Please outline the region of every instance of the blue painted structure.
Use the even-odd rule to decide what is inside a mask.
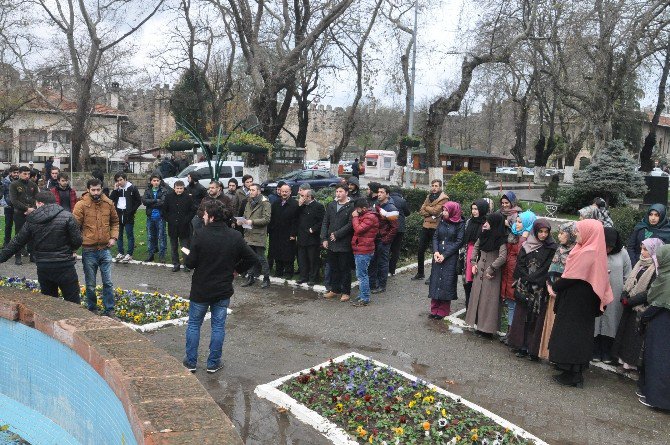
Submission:
[[[68,347],[37,330],[19,323],[0,318],[0,424],[10,424],[11,429],[33,444],[45,444],[136,445],[136,441],[122,404],[108,385],[89,364]]]

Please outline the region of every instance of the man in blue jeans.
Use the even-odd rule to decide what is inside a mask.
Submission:
[[[149,187],[145,190],[142,202],[146,208],[146,223],[148,242],[148,250],[149,256],[146,261],[150,262],[154,261],[154,254],[158,250],[159,261],[164,263],[166,254],[167,244],[166,224],[164,217],[164,205],[168,190],[161,184],[162,179],[158,174],[151,175]]]
[[[132,258],[134,251],[134,223],[135,213],[142,203],[141,196],[137,187],[127,180],[127,175],[123,172],[119,172],[114,175],[115,187],[111,192],[109,197],[114,202],[119,219],[119,237],[117,243],[117,247],[118,253],[115,259],[116,262],[128,263]],[[127,250],[124,249],[124,230],[127,237]]]
[[[370,301],[370,284],[368,270],[375,251],[375,242],[379,228],[379,219],[375,212],[368,208],[368,200],[365,198],[358,198],[354,203],[355,209],[352,213],[352,219],[353,235],[351,243],[355,261],[356,269],[356,273],[359,283],[359,292],[358,299],[352,305],[358,307],[363,307],[368,305]]]
[[[113,201],[103,194],[101,181],[97,179],[91,179],[87,181],[87,191],[82,196],[81,200],[76,203],[73,214],[82,231],[82,262],[85,276],[87,305],[89,310],[97,313],[97,298],[95,290],[97,270],[100,269],[103,285],[103,298],[104,310],[102,315],[114,317],[114,302],[113,287],[111,276],[112,257],[109,249],[116,243],[119,231],[119,219]]]
[[[205,204],[203,217],[204,227],[195,232],[191,240],[190,250],[182,248],[185,254],[184,261],[187,268],[194,269],[190,294],[189,317],[186,332],[186,344],[183,365],[192,372],[196,371],[201,327],[207,310],[211,310],[211,337],[209,345],[209,355],[207,361],[207,373],[214,373],[223,367],[222,348],[225,335],[225,323],[230,299],[234,292],[232,283],[234,271],[243,272],[259,263],[257,255],[247,244],[240,233],[230,227],[233,214],[231,208],[216,200],[211,200]]]
[[[378,189],[377,199],[376,203],[373,207],[378,214],[380,223],[375,245],[374,255],[369,268],[371,293],[381,293],[386,291],[386,287],[389,269],[390,251],[391,244],[396,235],[398,227],[398,217],[399,213],[397,209],[390,201],[390,186],[380,185]]]

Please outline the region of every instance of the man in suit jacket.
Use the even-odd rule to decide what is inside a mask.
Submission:
[[[297,219],[299,210],[299,206],[297,201],[291,197],[291,187],[285,184],[280,187],[279,200],[271,205],[271,220],[268,227],[269,241],[269,257],[273,259],[276,263],[276,275],[280,277],[285,275],[289,280],[294,273],[294,264],[296,253]]]
[[[320,243],[320,232],[325,212],[324,206],[319,202],[314,199],[314,192],[310,189],[301,189],[299,192],[300,197],[298,202],[299,208],[297,230],[297,243],[298,265],[300,272],[300,280],[296,283],[301,284],[307,282],[308,285],[313,286],[318,277],[320,265],[319,247]]]

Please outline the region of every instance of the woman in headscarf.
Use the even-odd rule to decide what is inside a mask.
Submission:
[[[603,226],[598,220],[584,220],[576,223],[576,244],[568,256],[563,274],[552,286],[557,295],[554,309],[556,316],[549,344],[549,358],[562,373],[553,377],[560,385],[583,387],[583,370],[588,368],[593,350],[593,329],[595,318],[603,312],[606,305],[612,302],[613,296],[608,277],[607,264],[607,257]]]
[[[611,351],[612,357],[619,360],[625,369],[636,369],[640,363],[643,344],[643,338],[639,331],[640,317],[646,308],[648,303],[647,292],[657,276],[657,254],[663,243],[659,238],[649,238],[641,242],[641,254],[639,259],[628,276],[624,284],[620,299],[622,307],[622,313]]]
[[[558,246],[550,235],[551,225],[546,219],[537,219],[532,226],[532,232],[522,247],[517,260],[514,276],[517,280],[517,291],[522,288],[526,290],[516,295],[524,294],[524,301],[517,300],[512,324],[509,331],[508,342],[517,357],[528,357],[537,362],[548,299],[546,284],[550,265]]]
[[[609,279],[615,301],[615,303],[608,305],[603,315],[596,318],[594,336],[594,347],[593,360],[609,363],[612,361],[611,354],[612,345],[617,331],[623,310],[623,306],[616,303],[619,299],[623,291],[624,282],[627,278],[631,271],[631,262],[629,257],[627,251],[623,250],[623,243],[619,233],[616,229],[609,227],[604,227],[608,263]]]
[[[547,290],[549,295],[538,357],[548,360],[549,354],[548,345],[554,323],[555,315],[554,310],[556,294],[552,288],[553,283],[559,279],[564,271],[568,255],[576,243],[576,227],[574,222],[570,222],[560,225],[558,235],[559,246],[556,251],[549,267],[548,275]]]
[[[606,201],[603,198],[597,197],[593,201],[592,206],[596,208],[597,212],[597,217],[596,219],[600,220],[605,228],[613,227],[613,221],[609,213]]]
[[[500,301],[499,297],[501,277],[501,270],[505,263],[507,255],[506,245],[507,235],[504,223],[504,216],[500,213],[492,213],[487,215],[480,235],[474,246],[472,256],[474,264],[470,267],[473,278],[471,297],[466,315],[465,322],[472,326],[476,325],[478,333],[490,337],[499,330],[500,320],[499,309]]]
[[[665,245],[659,248],[657,252],[658,270],[658,276],[649,289],[648,296],[649,307],[642,315],[641,319],[642,325],[645,329],[645,342],[643,364],[639,386],[641,396],[639,401],[647,406],[666,410],[670,410],[670,343],[668,339],[670,335],[670,246]]]
[[[463,285],[465,293],[466,303],[466,309],[467,309],[473,281],[472,266],[474,264],[472,255],[474,246],[480,235],[482,230],[482,226],[486,220],[486,216],[489,210],[489,204],[484,198],[471,203],[471,216],[466,222],[463,242],[463,246],[465,250],[465,265],[463,273]]]
[[[431,300],[431,309],[430,318],[437,319],[442,319],[450,314],[450,301],[457,299],[458,261],[458,252],[463,243],[464,225],[460,205],[452,201],[447,201],[443,206],[442,217],[433,237],[433,261],[430,278],[429,293]]]
[[[522,246],[532,230],[532,226],[536,219],[536,216],[531,210],[518,213],[513,222],[509,225],[510,231],[508,235],[507,246],[507,260],[504,268],[502,272],[501,293],[502,298],[508,310],[507,316],[508,326],[511,326],[513,320],[515,308],[515,300],[513,284],[514,282],[514,271],[516,267],[517,257]]]
[[[645,239],[654,237],[660,239],[665,243],[670,243],[670,223],[667,218],[666,207],[662,204],[652,204],[649,209],[643,220],[636,225],[628,241],[627,248],[632,264],[636,264],[640,256],[641,242]]]

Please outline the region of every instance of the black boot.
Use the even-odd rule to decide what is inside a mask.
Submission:
[[[150,254],[148,258],[147,258],[145,262],[153,262],[154,260],[154,254]]]
[[[173,272],[178,272],[180,269],[180,265],[178,264],[177,264],[173,265],[172,273]]]
[[[270,285],[270,281],[269,276],[265,275],[263,281],[261,285],[261,288],[268,288]]]
[[[558,383],[564,386],[583,388],[583,377],[581,372],[565,371],[561,374],[553,376],[553,379]]]
[[[19,266],[23,264],[22,261],[21,255],[19,254],[18,253],[15,257],[15,265],[19,265]]]
[[[254,274],[250,274],[247,280],[244,284],[241,285],[241,287],[247,287],[251,286],[255,283],[255,279],[253,275]]]

